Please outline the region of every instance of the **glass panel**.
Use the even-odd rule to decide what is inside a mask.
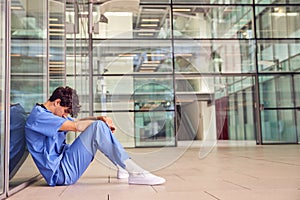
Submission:
[[[174,125],[174,112],[158,111],[151,111],[149,112],[139,112],[135,114],[135,141],[136,147],[144,147],[149,146],[147,147],[162,146],[175,146]]]
[[[300,10],[299,6],[272,6],[262,7],[258,6],[260,7],[256,7],[256,23],[257,31],[256,33],[258,38],[300,38],[300,27],[299,23],[300,17]]]
[[[100,76],[94,77],[94,83],[96,90],[94,94],[94,110],[97,114],[99,112],[103,113],[113,111],[132,111],[134,108],[134,104],[133,100],[135,99],[135,78],[132,76],[128,76]]]
[[[295,97],[295,103],[296,105],[294,106],[299,107],[300,107],[300,86],[299,88],[300,84],[300,75],[295,75],[294,77],[294,81]]]
[[[199,41],[187,40],[175,40],[174,46],[175,50],[175,68],[177,72],[196,72],[203,73],[207,72],[224,73],[234,73],[251,72],[255,72],[254,58],[255,56],[255,46],[253,41],[236,40],[232,41],[216,40],[218,41],[204,40]]]
[[[294,78],[294,87],[295,93],[294,91],[295,97],[295,103],[297,108],[295,112],[296,112],[297,124],[296,123],[297,127],[298,143],[300,140],[300,86],[299,88],[300,82],[300,75],[295,75]]]
[[[294,110],[265,110],[261,112],[262,134],[263,142],[266,143],[284,143],[288,142],[295,143],[297,142],[296,129]]]
[[[116,127],[116,130],[114,134],[118,139],[122,145],[122,146],[127,147],[135,147],[135,140],[137,139],[135,135],[135,113],[133,112],[126,112],[122,111],[118,112],[117,111],[113,111],[112,113],[103,112],[101,113],[97,113],[97,115],[105,115],[111,117]]]
[[[300,52],[300,40],[257,40],[258,50],[258,70],[261,72],[278,72],[295,71],[299,71],[300,67],[299,68]]]
[[[134,86],[134,91],[133,96],[135,115],[134,113],[135,129],[135,138],[136,146],[174,146],[175,144],[174,112],[174,98],[173,81],[171,76],[169,77],[154,78],[154,77],[149,76],[147,77],[135,77],[133,82]]]
[[[236,122],[238,119],[238,118],[236,110],[236,94],[230,94],[229,97],[229,101],[228,120],[228,139],[232,140],[236,140],[237,138],[237,131]]]
[[[298,108],[296,111],[297,124],[296,125],[297,129],[298,143],[300,142],[300,111]]]
[[[257,131],[256,129],[255,110],[254,86],[254,77],[231,77],[236,80],[233,82],[230,81],[230,77],[226,78],[222,78],[227,81],[227,83],[223,81],[223,87],[217,87],[216,92],[217,94],[221,91],[224,95],[229,95],[228,104],[226,108],[226,112],[228,112],[228,119],[224,119],[228,122],[228,138],[231,140],[255,140]],[[222,90],[226,90],[224,92]]]
[[[50,90],[53,91],[56,87],[64,85],[65,81],[64,82],[65,74],[65,39],[66,41],[65,32],[65,7],[64,0],[59,0],[53,1],[49,1],[49,58],[49,72]]]
[[[260,86],[260,102],[263,106],[264,107],[269,108],[276,107],[277,103],[275,82],[274,78],[271,76],[264,76],[266,77],[261,77],[259,78]]]
[[[112,113],[112,115],[120,126],[118,132],[125,141],[124,145],[130,145],[126,147],[139,146],[175,146],[174,111],[173,89],[172,66],[171,41],[167,40],[166,41],[158,40],[149,45],[149,41],[141,40],[136,41],[128,40],[106,40],[104,41],[95,41],[93,50],[94,70],[93,76],[94,90],[94,111],[98,114]],[[134,131],[130,134],[131,129],[127,128],[131,126],[134,126]],[[157,129],[150,129],[154,125]],[[145,128],[141,130],[142,123]],[[127,121],[123,118],[127,116]],[[134,138],[131,137],[134,132]],[[123,115],[117,116],[118,113]]]
[[[292,107],[294,106],[292,94],[293,89],[291,84],[291,77],[289,76],[265,76],[259,78],[260,84],[260,97],[261,97],[260,101],[264,108],[286,107]]]
[[[47,42],[46,38],[47,34],[47,9],[46,1],[30,1],[30,3],[23,1],[13,1],[11,8],[11,82],[11,132],[10,167],[10,186],[13,187],[23,182],[28,180],[38,173],[31,158],[25,149],[24,132],[24,113],[29,113],[36,102],[43,102],[46,100],[47,76]]]
[[[133,38],[137,39],[140,38],[142,39],[147,38],[170,38],[171,34],[170,29],[170,10],[169,6],[159,6],[155,5],[151,6],[147,5],[141,5],[137,2],[131,1],[122,1],[123,5],[121,7],[119,2],[107,1],[94,7],[94,12],[93,10],[94,18],[94,38],[113,38],[115,39],[124,38],[128,39]]]
[[[92,115],[90,113],[92,109],[90,109],[90,92],[89,88],[90,83],[89,66],[89,56],[87,24],[87,15],[85,15],[87,8],[87,1],[66,1],[65,13],[65,17],[58,13],[60,20],[65,19],[65,33],[66,41],[64,41],[66,46],[65,52],[66,52],[65,62],[66,70],[65,68],[66,77],[64,77],[66,85],[76,89],[77,93],[79,97],[81,108],[78,118],[83,118]],[[71,132],[67,136],[67,142],[72,143],[79,133]],[[56,84],[54,80],[51,86],[52,87]],[[61,42],[61,38],[59,38],[58,42]],[[52,92],[55,88],[50,88]],[[61,47],[59,51],[63,51]],[[78,16],[80,12],[82,15]],[[62,43],[60,47],[64,46]],[[60,78],[61,74],[57,77]]]
[[[276,77],[276,84],[277,86],[276,91],[277,105],[279,107],[294,107],[293,95],[293,91],[291,77],[289,76],[278,76],[280,77]]]
[[[248,39],[254,37],[252,29],[252,8],[247,6],[228,6],[224,7],[220,6],[173,6],[173,21],[174,25],[173,36],[176,38],[239,38]]]
[[[6,45],[5,41],[8,41],[6,35],[6,29],[5,16],[9,14],[6,13],[6,2],[8,1],[0,0],[0,59],[0,110],[0,195],[4,193],[4,141],[4,126],[5,122],[4,113],[5,103],[4,105],[5,89],[5,72],[6,64],[5,66],[7,54],[6,53]]]
[[[150,43],[146,40],[139,40],[135,41],[127,40],[107,40],[105,41],[99,41],[99,43],[95,42],[93,51],[94,63],[94,74],[98,76],[103,74],[107,75],[112,74],[122,74],[143,73],[152,74],[166,72],[172,72],[172,62],[171,45],[171,41],[167,40],[168,41],[157,40]]]

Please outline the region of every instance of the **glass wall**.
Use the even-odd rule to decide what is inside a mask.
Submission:
[[[116,122],[119,131],[116,133],[121,141],[129,146],[156,146],[175,145],[177,140],[192,140],[205,138],[208,129],[216,130],[216,121],[208,119],[206,124],[200,116],[207,116],[211,113],[222,116],[215,112],[215,100],[226,98],[226,109],[231,113],[231,109],[239,109],[238,117],[231,119],[233,127],[243,115],[247,115],[242,123],[246,123],[245,127],[241,125],[236,131],[226,132],[233,139],[255,140],[256,129],[254,117],[254,81],[253,77],[244,77],[239,74],[256,72],[255,61],[255,46],[253,30],[253,11],[252,6],[227,6],[220,2],[213,2],[211,6],[200,6],[198,1],[173,1],[174,5],[171,7],[167,2],[154,5],[144,0],[139,4],[126,1],[121,5],[114,5],[114,2],[107,1],[103,3],[96,3],[93,8],[93,89],[94,113],[101,114],[107,114],[113,117]],[[229,106],[229,92],[232,96],[239,93],[234,102],[243,102],[248,98],[253,99],[252,103],[237,108]],[[218,118],[221,129],[224,124],[228,123],[229,117]],[[226,78],[220,78],[220,74],[235,74],[237,75]],[[213,131],[212,136],[216,138],[218,134]]]
[[[297,141],[297,129],[296,114],[294,98],[294,94],[298,94],[295,90],[294,83],[297,83],[298,76],[261,76],[260,79],[260,85],[261,103],[263,107],[263,111],[261,112],[262,130],[262,135],[264,143],[281,142],[293,142]]]
[[[5,9],[7,1],[0,0],[0,52],[1,58],[5,58],[5,42],[10,41],[11,61],[9,78],[5,76],[6,59],[1,59],[0,85],[1,103],[0,129],[1,131],[0,190],[3,189],[4,143],[4,91],[10,91],[10,105],[11,122],[23,122],[35,103],[45,101],[50,93],[59,85],[68,85],[77,89],[82,104],[80,117],[91,115],[107,115],[112,117],[117,127],[116,135],[125,147],[142,147],[175,146],[178,141],[207,140],[244,140],[253,141],[259,144],[298,143],[300,136],[299,92],[300,34],[300,15],[299,2],[295,0],[172,0],[155,1],[143,0],[138,1],[126,0],[120,1],[52,0],[10,1],[11,40],[6,39]],[[26,149],[22,129],[11,123],[10,137],[11,147],[16,146],[10,153],[10,188],[38,174]],[[76,137],[76,133],[68,134],[69,142]],[[4,88],[8,78],[11,88]]]
[[[5,146],[4,148],[5,140],[5,102],[4,100],[6,95],[5,94],[5,84],[6,60],[7,56],[6,51],[6,43],[7,39],[6,34],[6,1],[2,0],[0,0],[0,59],[0,111],[0,199],[4,192],[4,172],[5,174],[4,168],[5,164],[4,162]]]
[[[260,106],[261,110],[261,117],[262,139],[262,143],[297,143],[299,140],[299,115],[297,109],[297,82],[298,76],[293,74],[299,73],[299,57],[300,53],[299,49],[300,27],[297,22],[300,18],[300,13],[299,6],[295,5],[296,1],[280,1],[275,3],[278,5],[271,5],[272,1],[258,1],[257,3],[266,5],[262,6],[258,5],[255,7],[256,19],[257,52],[257,62],[259,77]]]
[[[10,172],[9,176],[11,189],[39,174],[27,150],[25,141],[24,128],[25,121],[28,114],[37,102],[41,103],[46,100],[48,88],[48,59],[49,57],[47,44],[48,28],[48,5],[47,1],[11,1],[11,58],[11,72],[10,83],[11,87],[10,124],[10,164],[9,168]]]

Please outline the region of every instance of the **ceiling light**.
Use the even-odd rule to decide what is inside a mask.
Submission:
[[[155,29],[141,29],[137,31],[141,32],[155,32],[157,30]]]
[[[146,18],[141,20],[143,22],[159,22],[161,20],[157,19],[149,19]]]
[[[64,65],[66,63],[62,61],[50,61],[49,64],[62,65]]]
[[[49,33],[50,36],[64,36],[64,33]]]
[[[22,55],[20,54],[11,54],[12,57],[20,57]]]
[[[153,33],[138,33],[139,36],[153,36]]]
[[[14,10],[21,10],[24,9],[20,6],[11,6],[11,9]]]
[[[141,27],[157,27],[159,25],[157,24],[140,24]]]
[[[64,29],[54,29],[50,28],[49,31],[52,32],[64,32]]]
[[[280,8],[279,7],[275,7],[274,10],[275,12],[279,12],[280,10]]]
[[[293,12],[293,14],[291,11],[290,13],[286,13],[288,17],[289,16],[298,16],[300,14],[298,13]]]
[[[64,27],[64,24],[49,24],[49,26],[63,27]]]
[[[139,69],[139,72],[154,72],[154,69]]]
[[[145,63],[144,63],[140,66],[145,67],[157,67],[159,65],[157,64],[153,64],[149,63],[151,64]]]
[[[184,57],[190,57],[194,55],[192,54],[175,54],[175,57],[179,56]]]
[[[173,11],[176,12],[189,12],[192,10],[189,8],[174,8]]]
[[[135,54],[120,54],[117,56],[122,57],[135,57],[137,55]]]
[[[146,63],[149,64],[147,63],[155,64],[159,64],[161,62],[159,61],[147,61],[143,62]]]
[[[58,18],[49,18],[49,21],[58,21]]]
[[[275,13],[270,13],[271,16],[278,17],[290,16],[290,17],[294,16],[298,16],[300,14],[295,12],[286,13],[278,12],[273,12]]]

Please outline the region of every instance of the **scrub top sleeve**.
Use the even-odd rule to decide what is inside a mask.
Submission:
[[[51,137],[58,132],[63,123],[69,119],[66,119],[55,115],[49,112],[42,112],[44,113],[40,113],[35,116],[31,116],[32,118],[32,120],[29,119],[27,124],[27,128],[31,129],[32,131],[37,132],[43,135]]]

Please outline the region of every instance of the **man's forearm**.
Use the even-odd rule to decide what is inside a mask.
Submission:
[[[89,127],[94,121],[95,123],[96,118],[95,120],[89,120],[85,119],[87,120],[78,120],[74,122],[76,127],[76,130],[80,132],[84,131],[87,127]]]
[[[93,121],[98,120],[98,117],[94,116],[91,116],[87,117],[74,120],[76,121],[80,121],[91,120],[95,120]]]
[[[77,129],[79,129],[81,131],[85,130],[89,125],[97,120],[100,120],[104,122],[108,125],[112,132],[115,132],[116,128],[111,119],[112,118],[110,118],[106,116],[90,116],[88,117],[87,117],[79,119],[75,119],[75,123],[77,123],[76,128]]]

